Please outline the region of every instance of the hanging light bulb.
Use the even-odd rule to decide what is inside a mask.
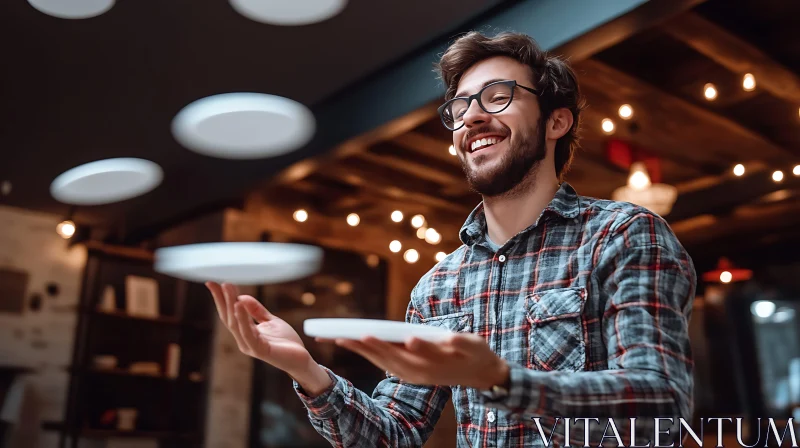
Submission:
[[[440,262],[446,258],[447,254],[444,252],[440,251],[435,254],[435,260],[438,262]]]
[[[360,219],[359,215],[355,213],[352,213],[347,216],[346,220],[349,225],[354,227],[358,225],[360,223]]]
[[[408,249],[404,254],[404,259],[409,263],[414,263],[418,261],[419,259],[419,253],[414,249]]]
[[[795,165],[792,171],[793,175],[798,176],[800,176],[800,165]]]
[[[298,222],[305,222],[308,218],[308,214],[305,210],[301,209],[297,209],[293,214],[293,218]]]
[[[441,240],[441,235],[433,228],[429,228],[425,231],[425,235],[424,237],[425,241],[429,243],[430,244],[438,244]]]
[[[389,247],[391,252],[395,253],[399,252],[402,248],[402,246],[401,242],[397,240],[393,240],[390,244]]]
[[[628,179],[628,185],[635,190],[640,191],[644,190],[651,185],[651,181],[646,169],[645,165],[641,162],[634,162],[631,167],[631,173]]]
[[[715,99],[717,97],[718,93],[716,87],[711,83],[707,83],[704,87],[704,95],[706,99],[710,101]]]
[[[661,215],[667,215],[671,210],[674,203],[677,198],[677,190],[674,186],[660,183],[652,184],[645,165],[641,162],[634,162],[631,167],[631,173],[628,179],[628,184],[618,188],[612,193],[612,200],[634,203]]]
[[[56,230],[57,232],[62,238],[67,239],[71,238],[76,233],[76,227],[73,221],[69,220],[65,220],[58,224]]]
[[[756,85],[755,77],[752,74],[748,73],[744,75],[742,84],[745,91],[751,91],[755,89]]]
[[[401,211],[397,210],[394,210],[396,211],[392,212],[391,217],[392,221],[400,223],[403,219],[403,214]]]
[[[783,172],[779,170],[773,172],[772,177],[773,181],[777,182],[781,182],[783,180],[784,176]]]
[[[425,223],[425,219],[423,215],[418,215],[413,216],[411,220],[411,224],[414,228],[418,228],[422,227]]]
[[[454,145],[450,145],[449,148],[449,153],[454,156],[456,155],[456,151],[454,147]]]
[[[610,134],[614,132],[615,126],[612,120],[608,118],[606,118],[602,120],[602,128],[605,133]]]
[[[737,164],[733,169],[733,171],[734,175],[738,176],[742,176],[745,172],[745,168],[743,164]]]
[[[417,238],[421,239],[425,239],[426,235],[427,228],[425,227],[419,227],[421,228],[417,229],[416,234]]]
[[[624,119],[630,119],[633,115],[633,111],[632,107],[628,104],[625,104],[620,107],[618,112],[620,117]]]

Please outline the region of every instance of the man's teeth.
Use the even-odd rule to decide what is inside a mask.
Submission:
[[[481,148],[486,146],[495,144],[503,139],[497,138],[483,138],[474,141],[471,145],[470,151],[474,151]]]

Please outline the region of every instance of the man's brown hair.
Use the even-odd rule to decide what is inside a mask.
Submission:
[[[580,113],[585,106],[584,99],[580,92],[576,75],[568,63],[543,51],[530,36],[519,33],[502,32],[492,37],[473,31],[460,37],[452,43],[442,56],[436,67],[446,87],[445,100],[451,99],[455,94],[462,75],[477,62],[496,56],[507,56],[531,68],[533,75],[533,87],[540,92],[539,99],[541,114],[540,126],[544,126],[554,110],[561,108],[568,108],[573,115],[573,124],[570,130],[556,142],[554,154],[556,175],[561,181],[568,170],[575,151],[579,145]]]

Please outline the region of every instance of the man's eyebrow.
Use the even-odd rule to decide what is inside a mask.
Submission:
[[[504,78],[496,78],[484,82],[478,90],[482,89],[483,88],[490,84],[501,81],[508,81],[508,79]],[[460,92],[456,93],[454,97],[460,97],[467,96],[467,92],[463,91],[458,91]]]

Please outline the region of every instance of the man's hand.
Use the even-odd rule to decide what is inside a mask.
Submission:
[[[378,367],[409,383],[424,385],[457,385],[479,389],[488,390],[493,386],[505,384],[508,380],[509,368],[506,362],[495,354],[480,336],[472,334],[457,334],[440,343],[434,343],[411,337],[405,344],[390,343],[370,337],[359,340],[337,339],[336,344],[360,354]]]
[[[220,319],[232,334],[241,352],[247,355],[261,360],[287,373],[298,381],[308,394],[314,395],[326,389],[331,382],[330,378],[312,358],[296,331],[285,321],[272,314],[259,302],[251,296],[241,295],[235,285],[209,282],[205,285],[211,291]]]

